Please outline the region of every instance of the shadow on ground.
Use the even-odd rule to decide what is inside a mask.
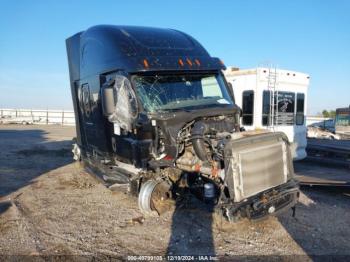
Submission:
[[[4,211],[5,213],[7,209],[11,207],[11,205],[12,205],[10,201],[6,201],[4,202],[0,202],[0,214],[4,213]]]
[[[49,141],[46,136],[48,133],[39,129],[29,129],[23,130],[9,129],[0,130],[0,138],[1,142],[0,149],[0,197],[3,197],[12,193],[27,185],[31,184],[35,178],[49,171],[71,163],[73,160],[71,150],[72,140],[53,141]],[[7,209],[3,204],[0,208],[0,213]]]
[[[212,227],[213,219],[214,205],[210,204],[205,204],[190,194],[188,194],[183,198],[176,200],[176,207],[172,217],[171,234],[166,254],[170,256],[179,256],[198,255],[215,256],[215,250]]]

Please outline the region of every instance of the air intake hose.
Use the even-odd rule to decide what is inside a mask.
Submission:
[[[209,126],[203,122],[200,121],[195,123],[191,131],[191,138],[194,150],[199,159],[203,161],[208,161],[205,145],[204,140],[204,134],[208,132],[209,130]]]

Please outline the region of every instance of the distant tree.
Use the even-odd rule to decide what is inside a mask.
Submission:
[[[323,117],[326,118],[330,117],[330,115],[328,111],[327,110],[323,110],[322,113]]]
[[[335,118],[336,114],[336,111],[334,110],[330,110],[329,113],[329,117],[331,118]]]
[[[322,116],[325,118],[335,118],[336,115],[336,111],[332,110],[328,111],[327,110],[323,110],[322,112]]]

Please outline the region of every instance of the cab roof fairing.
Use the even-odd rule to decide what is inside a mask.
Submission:
[[[99,25],[90,28],[67,39],[67,46],[68,52],[73,48],[79,51],[79,58],[76,56],[71,56],[75,61],[70,62],[76,66],[74,81],[90,75],[116,70],[124,70],[131,73],[153,71],[185,71],[192,70],[197,71],[222,70],[226,68],[219,59],[211,57],[201,44],[192,37],[182,32],[171,29],[162,29],[149,27],[125,26]],[[144,60],[146,60],[148,66],[145,66]],[[183,65],[179,62],[180,58],[183,62]],[[197,59],[199,63],[194,62]],[[79,71],[77,68],[79,64]]]

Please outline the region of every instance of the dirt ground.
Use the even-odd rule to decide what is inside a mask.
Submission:
[[[233,225],[211,213],[194,199],[191,198],[158,218],[143,218],[138,209],[136,199],[121,193],[110,191],[82,169],[79,164],[73,162],[70,150],[75,131],[74,127],[1,125],[0,130],[0,255],[49,255],[86,255],[85,258],[95,256],[101,259],[107,258],[126,259],[128,255],[216,255],[220,258],[251,258],[255,256],[274,256],[287,260],[310,260],[315,259],[314,255],[350,255],[350,195],[342,192],[303,188],[294,219],[291,211],[277,217],[271,217],[261,222],[241,221]]]

